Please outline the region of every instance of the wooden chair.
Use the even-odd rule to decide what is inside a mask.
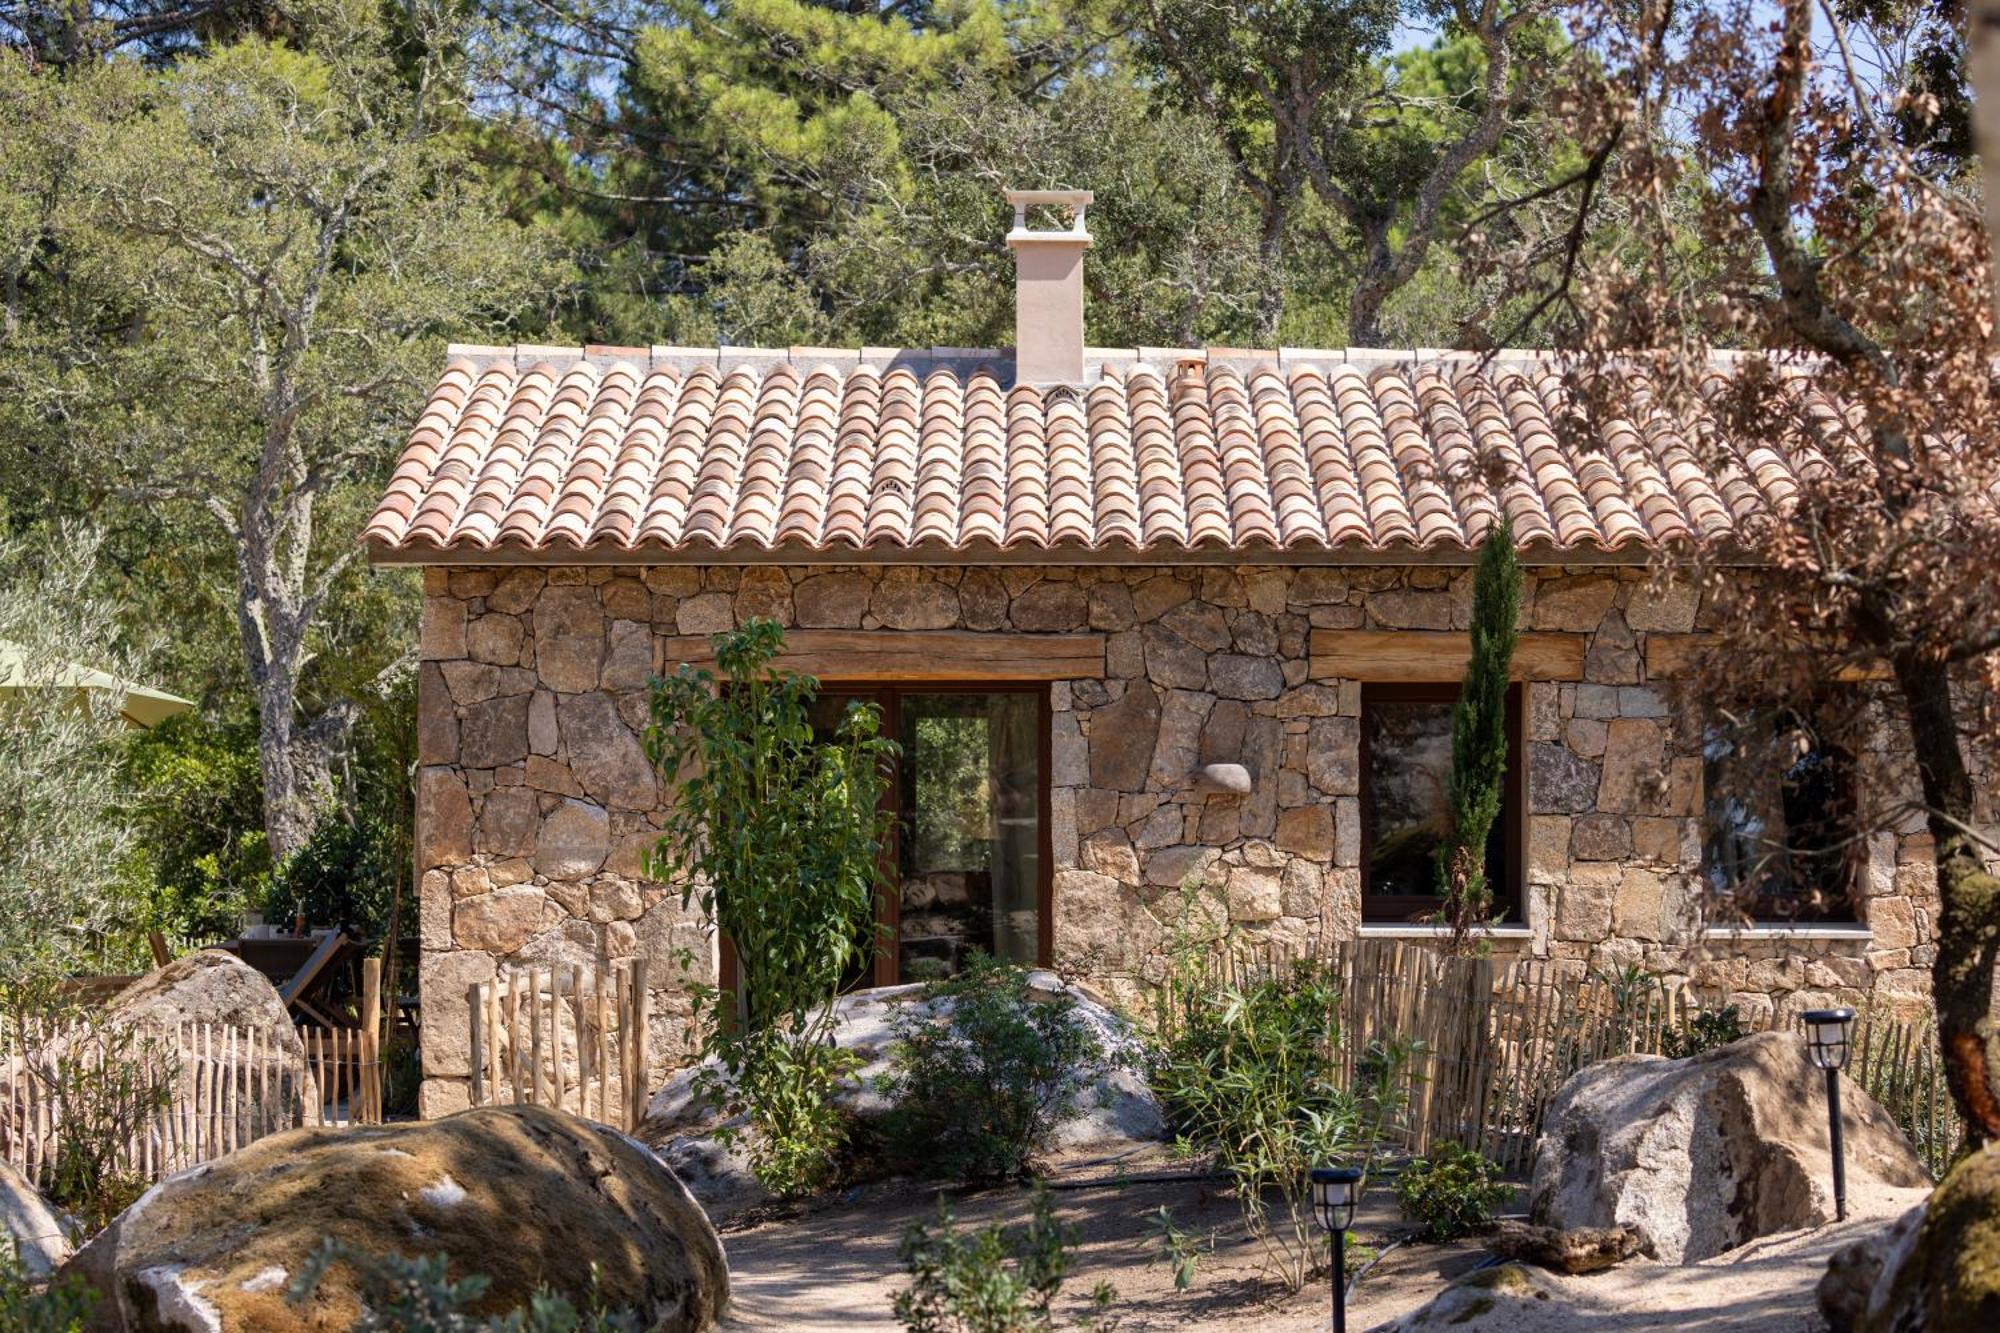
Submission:
[[[288,1008],[309,1017],[322,1027],[330,1029],[347,1026],[330,1017],[312,1002],[317,985],[330,975],[334,961],[352,941],[340,930],[330,930],[324,935],[301,968],[279,988],[279,995]]]

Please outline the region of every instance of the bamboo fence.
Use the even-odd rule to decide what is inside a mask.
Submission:
[[[15,1015],[0,1031],[0,1159],[44,1188],[65,1165],[65,1155],[87,1154],[103,1173],[149,1182],[235,1151],[265,1136],[298,1127],[380,1123],[383,1117],[383,1076],[380,1039],[380,962],[371,958],[363,965],[363,1028],[356,1029],[296,1028],[298,1046],[279,1041],[269,1029],[209,1023],[128,1026],[83,1020]]]
[[[518,969],[470,988],[471,1105],[530,1104],[561,1109],[629,1132],[645,1117],[650,1004],[645,962],[638,960],[596,969],[568,966]]]
[[[88,1024],[42,1025],[22,1025],[33,1046],[0,1057],[0,1158],[28,1179],[45,1184],[61,1168],[65,1151],[89,1152],[109,1175],[152,1181],[227,1154],[272,1134],[299,1127],[381,1122],[381,1068],[374,1044],[359,1030],[299,1030],[301,1050],[282,1044],[266,1029],[213,1024],[190,1024],[112,1034]]]
[[[1671,1054],[1695,1017],[1720,1005],[1683,984],[1580,974],[1576,964],[1550,959],[1465,958],[1407,940],[1358,939],[1300,948],[1238,939],[1219,944],[1204,961],[1197,986],[1244,987],[1278,980],[1304,964],[1323,968],[1337,986],[1337,1012],[1330,1015],[1338,1077],[1350,1090],[1367,1083],[1370,1070],[1392,1069],[1401,1109],[1385,1126],[1388,1147],[1419,1155],[1445,1140],[1480,1150],[1511,1172],[1529,1171],[1549,1103],[1572,1074],[1598,1061],[1630,1054]],[[1856,1056],[1847,1073],[1894,1116],[1933,1175],[1938,1177],[1954,1158],[1963,1135],[1942,1078],[1932,1021],[1868,1010],[1857,1020]],[[1156,1008],[1165,1023],[1175,1022],[1172,1003]],[[1746,1032],[1760,1027],[1754,1018],[1743,1021]]]

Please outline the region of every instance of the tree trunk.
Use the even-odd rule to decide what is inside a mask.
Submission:
[[[260,699],[259,761],[263,787],[264,825],[273,862],[279,865],[304,848],[335,799],[330,751],[299,731],[294,723],[296,703],[290,688],[280,691],[266,686]]]
[[[1369,245],[1370,257],[1358,276],[1350,298],[1348,316],[1348,346],[1374,348],[1384,345],[1381,324],[1382,308],[1397,285],[1390,271],[1390,262],[1385,258],[1386,238],[1378,237]]]
[[[2000,1139],[2000,1030],[1992,1016],[1995,966],[2000,960],[2000,880],[1986,870],[1970,828],[1973,811],[1973,786],[1963,755],[1951,701],[1949,671],[1944,664],[1906,651],[1894,662],[1897,681],[1909,713],[1912,740],[1928,814],[1940,903],[1933,984],[1942,1053],[1951,1092],[1969,1136],[1981,1141]]]
[[[262,525],[250,527],[254,540],[238,539],[238,624],[250,680],[256,690],[259,716],[259,760],[266,841],[274,863],[281,865],[305,846],[334,800],[332,765],[335,743],[342,735],[341,720],[334,711],[308,725],[301,725],[298,709],[298,680],[307,650],[306,632],[297,603],[275,562],[260,558],[268,543]]]
[[[1253,338],[1257,345],[1275,347],[1285,304],[1285,290],[1283,268],[1283,246],[1287,211],[1282,204],[1271,202],[1264,207],[1259,240],[1259,257],[1263,272],[1263,290],[1260,295]]]

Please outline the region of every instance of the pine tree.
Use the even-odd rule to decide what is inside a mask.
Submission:
[[[1502,808],[1508,756],[1507,697],[1517,634],[1522,582],[1510,524],[1503,520],[1483,542],[1474,575],[1470,656],[1452,716],[1452,764],[1449,789],[1451,830],[1438,849],[1437,867],[1443,922],[1452,927],[1455,946],[1462,949],[1469,931],[1488,921],[1493,892],[1485,872],[1485,850],[1490,831]]]

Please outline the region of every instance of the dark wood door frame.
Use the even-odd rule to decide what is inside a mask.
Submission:
[[[934,681],[918,680],[903,682],[823,680],[819,697],[843,696],[876,703],[882,710],[882,735],[901,741],[901,702],[904,695],[957,694],[1033,694],[1037,700],[1038,779],[1037,840],[1037,966],[1048,967],[1052,964],[1053,890],[1051,802],[1052,710],[1047,682]],[[876,929],[879,943],[872,972],[872,984],[879,987],[899,983],[900,901],[899,876],[901,825],[893,822],[886,852],[885,883],[877,891]],[[738,956],[727,936],[719,936],[718,981],[723,990],[734,991],[738,983]],[[881,799],[894,818],[900,816],[907,763],[897,762]]]

